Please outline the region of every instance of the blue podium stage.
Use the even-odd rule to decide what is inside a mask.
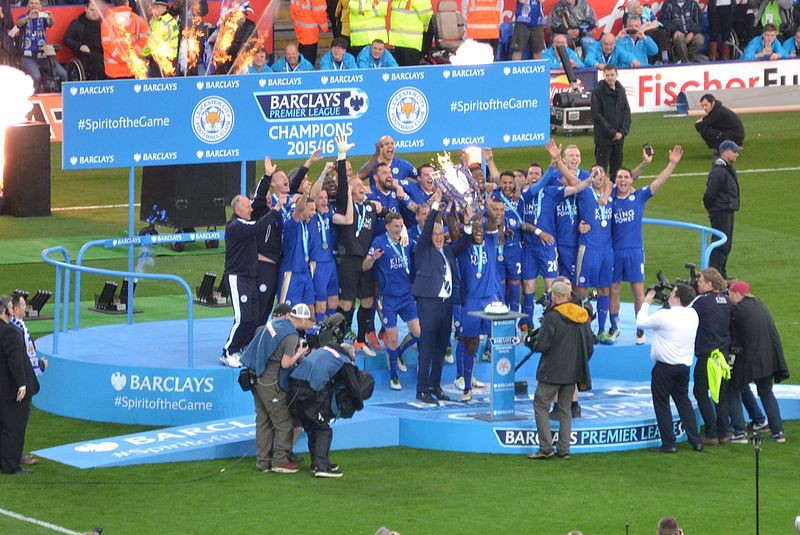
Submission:
[[[59,335],[59,355],[52,355],[52,334],[37,341],[38,350],[50,359],[50,369],[41,378],[42,390],[33,400],[38,409],[63,416],[99,421],[170,427],[153,432],[65,445],[38,451],[38,455],[82,468],[100,466],[206,459],[252,454],[254,450],[253,396],[241,391],[236,381],[239,371],[221,366],[217,360],[232,320],[226,318],[195,320],[195,368],[187,368],[185,320],[87,328]],[[416,348],[405,353],[409,371],[400,375],[403,391],[390,391],[385,351],[372,358],[357,355],[357,365],[372,372],[377,382],[374,395],[353,419],[335,422],[334,449],[398,446],[452,451],[523,454],[539,448],[532,404],[538,355],[531,358],[517,373],[517,379],[529,382],[529,395],[516,397],[516,420],[491,422],[474,416],[489,412],[488,391],[475,390],[471,403],[447,402],[434,406],[418,403],[415,398]],[[632,304],[623,309],[622,335],[614,346],[597,346],[590,363],[593,380],[593,391],[581,393],[582,418],[573,421],[571,450],[576,453],[644,448],[660,444],[651,399],[649,345],[635,346]],[[784,419],[800,418],[800,386],[775,386]],[[460,394],[453,385],[456,365],[445,365],[442,388],[455,400]],[[489,362],[476,365],[476,377],[488,384],[491,371]],[[529,352],[521,343],[515,350],[517,362]],[[686,440],[674,411],[675,427],[681,441]],[[305,439],[299,439],[297,451],[305,451]]]

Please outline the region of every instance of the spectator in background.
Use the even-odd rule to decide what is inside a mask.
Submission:
[[[677,62],[683,63],[707,60],[700,52],[704,43],[704,37],[702,33],[701,8],[696,0],[665,0],[660,13],[660,20],[671,36],[672,46]]]
[[[329,28],[328,21],[326,0],[304,0],[300,1],[291,1],[290,8],[292,22],[299,45],[299,51],[312,65],[316,64],[320,32],[327,32]]]
[[[334,21],[332,31],[334,37],[344,37],[348,45],[348,49],[350,46],[350,16],[348,0],[339,0],[335,7],[334,16]]]
[[[633,54],[624,50],[616,45],[616,40],[613,34],[607,33],[601,39],[600,46],[593,47],[585,56],[585,62],[588,67],[603,70],[606,65],[612,65],[624,68],[631,67],[635,68],[640,66],[640,63]]]
[[[636,58],[640,65],[648,65],[650,57],[657,56],[659,51],[658,46],[654,40],[642,31],[641,20],[636,16],[629,17],[625,28],[620,31],[617,37],[616,48],[621,51],[627,52]]]
[[[696,121],[695,128],[706,143],[709,148],[715,150],[717,157],[720,143],[728,138],[738,145],[742,146],[745,138],[745,130],[742,122],[736,113],[725,106],[711,94],[705,94],[700,98],[700,103],[706,115]]]
[[[384,43],[388,41],[388,34],[386,23],[389,1],[385,0],[349,0],[350,44],[352,53],[358,57],[363,48],[368,46],[376,40],[380,40]]]
[[[762,60],[774,60],[786,57],[786,53],[777,38],[777,27],[772,24],[766,24],[762,34],[753,38],[748,44],[744,50],[741,59],[745,61]]]
[[[709,32],[708,56],[711,61],[717,61],[718,58],[724,60],[729,60],[731,55],[731,46],[728,42],[730,34],[734,16],[733,8],[734,0],[708,0],[707,8],[708,10]],[[718,48],[722,54],[718,56]]]
[[[557,52],[557,48],[560,44],[564,46],[573,68],[585,68],[585,65],[578,55],[573,49],[569,47],[569,43],[566,34],[554,34],[553,38],[552,47],[546,49],[542,55],[542,59],[548,61],[551,69],[563,70],[563,66]]]
[[[609,170],[609,177],[616,179],[617,170],[622,166],[624,141],[629,132],[631,124],[631,113],[624,87],[617,80],[617,67],[612,64],[606,64],[603,68],[603,81],[599,82],[591,97],[592,116],[594,125],[595,156],[597,164],[605,169]]]
[[[546,48],[544,32],[545,17],[542,3],[537,0],[518,0],[516,4],[515,21],[512,37],[512,60],[521,60],[525,49],[529,47],[532,59],[542,59],[542,53]]]
[[[356,61],[353,55],[347,52],[347,48],[348,44],[346,39],[342,37],[335,37],[331,43],[331,49],[324,55],[320,61],[320,70],[332,70],[357,69]]]
[[[251,65],[248,69],[248,74],[259,74],[272,72],[270,67],[267,64],[267,53],[264,47],[260,48],[254,53]]]
[[[596,17],[591,5],[585,0],[559,0],[554,6],[549,17],[552,34],[566,34],[572,47],[582,46],[584,58],[589,51],[596,43],[591,31],[596,27]]]
[[[774,25],[782,36],[787,36],[792,35],[795,25],[792,0],[761,0],[754,18],[754,28],[765,28],[768,23]]]
[[[378,68],[397,67],[398,63],[390,52],[386,49],[384,40],[379,39],[374,39],[370,46],[363,47],[357,56],[357,64],[358,68]]]
[[[114,0],[114,7],[108,9],[105,14],[101,23],[101,37],[103,48],[105,73],[108,78],[117,79],[134,77],[128,64],[139,57],[148,37],[148,27],[144,19],[132,11],[127,0]],[[136,54],[136,58],[130,56]]]
[[[637,0],[629,0],[626,5],[626,11],[623,17],[623,24],[627,25],[628,18],[638,16],[641,21],[641,30],[655,41],[660,52],[659,57],[654,62],[669,63],[670,36],[656,16],[651,6],[643,5]]]
[[[465,20],[466,32],[466,38],[489,44],[491,45],[496,56],[499,37],[499,28],[501,21],[501,16],[503,9],[503,0],[463,0],[461,11]]]
[[[285,52],[284,57],[276,61],[272,66],[272,71],[277,73],[286,72],[298,72],[313,71],[314,69],[312,64],[310,61],[300,54],[299,49],[297,44],[291,43],[285,47]]]
[[[402,66],[419,66],[422,54],[423,34],[428,27],[433,14],[431,0],[394,0],[392,5],[389,36],[390,43],[394,48],[397,61]]]
[[[14,58],[18,57],[18,50],[15,48],[13,40],[9,33],[15,26],[11,9],[11,4],[10,0],[0,0],[0,64],[12,64]]]
[[[783,50],[786,57],[797,57],[797,53],[800,48],[800,26],[798,26],[793,36],[787,39],[783,44]]]
[[[84,68],[86,80],[101,80],[105,78],[103,51],[101,37],[101,16],[98,4],[93,0],[87,4],[85,11],[71,22],[64,35],[63,42],[81,62]]]
[[[743,281],[736,281],[729,287],[729,298],[733,306],[731,313],[731,332],[734,345],[741,349],[737,355],[732,374],[732,383],[734,391],[749,389],[749,383],[754,382],[767,415],[771,437],[778,442],[785,442],[785,438],[779,406],[772,391],[774,382],[780,382],[789,378],[789,372],[784,356],[781,340],[773,319],[766,305],[751,293],[750,285]]]
[[[167,12],[168,6],[166,0],[153,0],[150,5],[150,32],[147,43],[142,52],[143,57],[150,58],[148,66],[148,77],[153,78],[174,76],[176,72],[179,40],[179,28],[176,20]]]
[[[50,11],[42,11],[42,0],[29,0],[27,13],[19,17],[16,24],[20,31],[20,41],[22,53],[21,62],[23,71],[33,79],[34,87],[38,88],[41,78],[41,68],[49,69],[51,65],[60,81],[68,81],[66,70],[53,58],[51,63],[49,56],[46,55],[46,29],[55,25],[55,19]]]

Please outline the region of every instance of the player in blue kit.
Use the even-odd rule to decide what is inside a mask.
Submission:
[[[601,201],[610,189],[609,180],[602,166],[596,165],[592,167],[590,176],[591,187],[577,195],[578,212],[580,217],[579,230],[580,234],[578,256],[576,265],[577,291],[580,296],[585,295],[585,289],[592,287],[597,289],[598,342],[611,345],[613,341],[605,330],[605,325],[609,310],[609,295],[613,272],[614,255],[611,231],[614,199],[609,197],[607,204]]]
[[[612,232],[614,263],[612,285],[610,297],[610,328],[608,334],[613,341],[619,337],[618,319],[619,315],[621,282],[630,282],[634,300],[635,312],[638,314],[644,300],[644,258],[642,224],[646,203],[655,195],[668,180],[682,157],[683,149],[677,144],[669,153],[669,163],[652,183],[637,190],[633,188],[634,177],[631,171],[623,167],[618,170],[614,194]],[[636,337],[636,344],[644,344],[646,340],[643,330],[637,328]]]
[[[397,213],[388,213],[385,219],[386,233],[375,238],[362,266],[365,271],[372,269],[378,282],[378,297],[384,330],[390,369],[390,388],[397,391],[402,388],[398,375],[398,339],[397,316],[407,323],[409,334],[418,338],[420,334],[416,303],[411,293],[411,268],[410,247],[402,244],[401,236],[404,228],[402,216]]]
[[[358,176],[362,180],[369,177],[370,183],[370,187],[374,189],[375,183],[374,171],[377,164],[383,163],[388,165],[393,177],[399,180],[408,179],[417,180],[417,169],[409,162],[401,158],[395,156],[396,147],[395,142],[391,136],[386,135],[380,138],[376,144],[376,148],[375,152],[372,156],[362,167],[359,171]]]
[[[519,190],[512,172],[506,171],[499,174],[499,190],[492,192],[492,197],[502,202],[503,206],[503,216],[502,227],[504,235],[498,239],[498,249],[497,253],[498,267],[498,277],[501,281],[501,295],[511,311],[518,312],[520,305],[520,285],[522,277],[522,229],[524,225],[524,202],[519,194]]]
[[[316,213],[316,203],[306,192],[301,195],[291,216],[283,222],[283,255],[280,266],[279,282],[280,286],[279,297],[279,302],[291,305],[302,303],[308,305],[313,316],[315,303],[313,283],[310,270],[310,241],[309,222]]]
[[[578,229],[579,221],[576,197],[570,197],[558,204],[556,210],[556,239],[559,269],[559,275],[568,277],[573,284],[577,283],[575,272],[577,258],[579,233]],[[574,145],[568,145],[564,151],[561,159],[565,165],[577,179],[583,180],[589,177],[589,170],[580,168],[581,158],[580,150]],[[561,178],[562,174],[561,170],[557,168],[555,176]]]
[[[435,191],[435,187],[432,173],[436,170],[430,163],[424,163],[418,167],[418,183],[408,179],[400,179],[399,182],[402,187],[409,198],[409,201],[413,201],[415,207],[430,203],[430,200]],[[410,229],[414,224],[419,222],[416,216],[416,209],[412,209],[409,203],[405,203],[401,212],[404,217],[406,227]]]
[[[316,202],[316,212],[308,225],[309,233],[310,268],[314,290],[316,308],[315,319],[318,324],[326,317],[335,313],[339,303],[339,283],[334,253],[337,243],[337,236],[336,227],[332,224],[345,225],[352,225],[354,212],[352,197],[348,186],[347,205],[347,210],[344,215],[335,213],[335,208],[329,205],[328,193],[323,188],[324,180],[320,179],[313,186],[310,195]]]
[[[367,194],[367,199],[376,203],[380,208],[378,212],[378,217],[373,235],[375,237],[385,233],[385,216],[389,213],[401,213],[401,208],[406,207],[411,210],[415,209],[416,205],[406,193],[397,180],[393,178],[391,171],[388,165],[383,163],[379,163],[375,166],[374,173],[375,183],[370,193]]]
[[[472,312],[483,311],[488,304],[499,299],[497,279],[498,259],[497,238],[497,218],[491,203],[487,203],[487,212],[486,229],[482,226],[481,217],[472,218],[472,211],[467,207],[464,234],[454,247],[454,251],[459,251],[457,257],[460,279],[462,301],[461,314],[461,332],[459,340],[464,345],[463,364],[464,391],[460,399],[464,403],[472,399],[472,376],[480,335],[489,333],[489,322],[468,314]]]

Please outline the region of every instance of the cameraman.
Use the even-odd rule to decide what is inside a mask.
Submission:
[[[297,473],[300,469],[288,459],[292,447],[292,422],[289,414],[288,385],[283,384],[281,377],[288,373],[283,371],[292,367],[307,350],[305,340],[300,343],[298,331],[303,331],[312,325],[311,313],[309,307],[302,303],[294,306],[287,318],[281,318],[270,320],[253,340],[242,355],[241,363],[257,377],[252,388],[256,412],[256,467],[263,472],[290,473]]]
[[[695,451],[702,451],[703,447],[699,435],[695,413],[688,396],[689,373],[693,359],[695,339],[699,322],[697,312],[689,306],[696,295],[694,290],[686,284],[677,284],[670,292],[668,302],[670,308],[664,308],[649,316],[649,307],[653,302],[656,292],[653,288],[646,294],[641,308],[636,317],[636,329],[653,329],[654,335],[651,350],[651,358],[655,363],[651,373],[651,390],[654,408],[662,442],[661,447],[657,450],[663,453],[676,453],[675,437],[669,399],[674,401],[682,424]]]
[[[354,349],[350,348],[346,349],[338,344],[327,344],[313,351],[291,372],[292,413],[301,423],[308,437],[308,447],[312,460],[311,470],[314,477],[331,478],[340,478],[343,474],[337,465],[331,464],[329,456],[332,439],[332,431],[330,424],[334,417],[332,401],[337,386],[342,385],[358,411],[364,407],[356,369],[353,364]]]

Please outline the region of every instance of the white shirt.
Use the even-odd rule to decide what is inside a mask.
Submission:
[[[693,362],[695,338],[699,323],[699,319],[695,310],[690,307],[674,306],[668,309],[661,309],[651,316],[648,313],[649,305],[644,303],[636,318],[636,327],[642,329],[651,329],[654,333],[651,349],[651,359],[656,362],[661,362],[672,365],[680,365],[691,366]]]
[[[452,293],[452,274],[450,266],[446,256],[442,249],[438,249],[438,251],[442,256],[444,261],[445,267],[445,272],[444,281],[439,293],[438,297],[443,299],[450,298]]]

